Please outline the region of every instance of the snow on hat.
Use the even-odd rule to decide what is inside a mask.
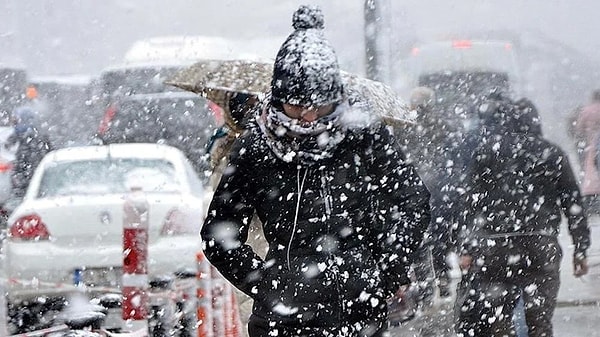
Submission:
[[[282,45],[276,57],[271,84],[272,99],[276,102],[302,106],[321,106],[341,102],[343,95],[343,88],[341,76],[336,54],[331,45],[323,35],[324,17],[319,7],[303,5],[293,14],[293,31]]]

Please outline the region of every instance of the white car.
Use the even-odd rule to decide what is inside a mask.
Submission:
[[[59,295],[76,290],[75,283],[91,291],[99,287],[119,287],[123,259],[123,211],[124,197],[132,187],[141,185],[149,204],[148,273],[150,277],[168,275],[184,269],[196,268],[196,255],[200,249],[199,231],[212,193],[202,183],[185,156],[177,149],[163,144],[115,144],[104,146],[88,146],[59,149],[47,155],[36,170],[23,201],[8,218],[8,237],[4,245],[9,301],[16,303],[31,297]]]

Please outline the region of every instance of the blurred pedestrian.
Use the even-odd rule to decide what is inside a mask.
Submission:
[[[569,137],[573,142],[573,147],[577,155],[578,163],[580,167],[579,169],[582,169],[584,165],[584,153],[586,141],[584,135],[578,131],[578,120],[580,116],[583,106],[581,105],[570,111],[567,117],[567,132]]]
[[[421,296],[424,302],[431,304],[434,292],[433,285],[437,283],[440,297],[445,298],[450,297],[450,280],[449,273],[450,267],[447,261],[447,257],[451,250],[450,234],[452,202],[449,196],[449,174],[447,170],[448,140],[454,132],[437,107],[435,93],[432,89],[425,87],[417,87],[411,92],[410,101],[410,109],[416,113],[415,124],[408,127],[405,132],[409,134],[406,149],[410,158],[431,194],[431,220],[422,245],[419,251],[419,261],[415,266],[415,275],[421,290]]]
[[[238,137],[242,135],[249,126],[254,110],[259,103],[258,96],[219,88],[207,90],[207,98],[216,105],[211,108],[216,109],[224,115],[224,123],[215,130],[207,145],[207,153],[211,170],[209,184],[212,190],[216,189],[228,163],[228,158],[232,147]],[[257,255],[264,259],[268,248],[259,218],[255,212],[249,226],[247,243]],[[253,299],[238,289],[236,293],[242,326],[243,335],[248,335],[247,328],[247,323],[252,310]]]
[[[210,184],[214,190],[217,186],[219,181],[227,164],[228,156],[232,146],[236,139],[246,130],[253,115],[253,111],[257,108],[259,101],[257,95],[236,91],[220,88],[216,89],[207,89],[207,98],[216,104],[210,109],[219,109],[219,113],[224,116],[224,123],[217,128],[213,133],[208,142],[206,150],[211,171]]]
[[[566,217],[570,234],[574,244],[573,265],[576,278],[588,272],[586,252],[590,244],[590,234],[585,214],[582,207],[579,189],[567,157],[561,149],[543,138],[538,113],[531,101],[523,99],[515,103],[505,97],[495,97],[484,104],[480,110],[483,126],[480,141],[473,154],[469,176],[466,213],[461,239],[460,266],[463,270],[463,277],[457,289],[456,312],[456,330],[459,336],[510,336],[516,334],[512,318],[519,297],[523,299],[529,337],[553,335],[552,319],[557,299],[562,251],[557,238],[562,216]]]
[[[39,129],[36,118],[36,113],[30,106],[24,106],[16,109],[11,116],[14,127],[14,131],[7,141],[5,146],[10,147],[17,146],[12,173],[12,195],[17,198],[23,198],[33,174],[38,165],[46,154],[54,149],[48,136]]]
[[[592,93],[590,103],[582,108],[576,123],[576,133],[577,137],[583,139],[584,144],[583,155],[583,179],[581,185],[581,191],[584,199],[584,203],[588,214],[600,214],[600,171],[598,168],[597,162],[599,151],[598,143],[600,140],[600,90],[597,90]]]
[[[293,32],[282,45],[275,60],[270,96],[261,103],[252,126],[234,142],[228,164],[218,185],[201,233],[206,257],[229,281],[253,299],[253,312],[248,322],[249,337],[287,336],[381,336],[387,327],[387,301],[409,282],[407,272],[429,220],[429,194],[414,169],[395,148],[393,139],[383,123],[368,123],[374,119],[364,111],[350,105],[345,95],[336,55],[323,33],[324,21],[321,11],[314,6],[301,6],[293,15]],[[266,257],[262,259],[247,243],[249,224],[255,211],[260,219],[269,247]]]

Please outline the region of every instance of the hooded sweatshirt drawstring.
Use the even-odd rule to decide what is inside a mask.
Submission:
[[[295,211],[294,222],[287,249],[287,254],[286,252],[288,270],[291,270],[290,254],[291,248],[295,233],[298,221],[299,209],[305,181],[308,173],[308,169],[305,170],[302,180],[300,180],[300,173],[302,167],[298,166],[297,175],[297,190],[298,188],[297,197],[296,209]]]

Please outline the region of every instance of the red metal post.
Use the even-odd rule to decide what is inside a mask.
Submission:
[[[198,269],[197,278],[198,282],[197,293],[197,303],[198,337],[213,337],[213,324],[212,291],[211,266],[204,255],[201,251],[197,253],[196,257]]]
[[[122,288],[123,301],[122,306],[122,317],[128,330],[133,331],[139,330],[144,328],[148,329],[148,277],[147,273],[149,214],[149,206],[146,197],[141,188],[135,187],[126,195],[123,210],[123,265]]]
[[[212,303],[213,325],[213,330],[214,336],[226,336],[226,311],[225,307],[226,303],[226,297],[225,288],[226,284],[224,279],[215,267],[211,265],[211,285]]]
[[[231,294],[232,312],[232,328],[231,332],[233,337],[241,337],[242,332],[241,330],[241,326],[242,324],[240,315],[239,310],[239,306],[237,300],[236,294],[234,289]]]

